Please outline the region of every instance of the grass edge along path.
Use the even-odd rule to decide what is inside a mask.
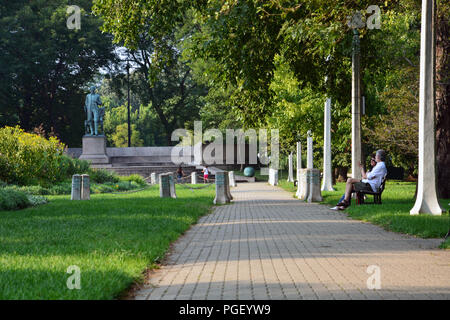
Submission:
[[[382,205],[367,204],[355,206],[355,200],[352,200],[352,205],[344,211],[347,215],[353,219],[371,223],[382,227],[386,230],[425,238],[443,238],[450,229],[450,217],[449,213],[450,205],[450,199],[440,199],[440,204],[445,211],[442,216],[421,215],[413,216],[409,215],[409,210],[413,207],[414,203],[415,183],[411,182],[393,181],[388,180],[382,196]],[[345,187],[345,183],[337,183],[334,187],[336,191],[332,192],[328,191],[322,191],[323,201],[320,202],[328,207],[334,207],[344,193]],[[279,181],[279,187],[295,195],[296,189],[298,189],[284,179]],[[446,249],[450,249],[450,238],[440,244],[439,248]],[[373,196],[368,195],[367,203],[373,201]]]
[[[70,201],[70,196],[49,196],[50,202],[46,205],[15,211],[0,211],[0,299],[112,299],[121,297],[132,285],[143,281],[145,271],[156,267],[158,262],[162,260],[173,242],[213,208],[214,186],[198,190],[193,190],[182,188],[177,189],[177,199],[159,198],[159,189],[155,186],[139,192],[124,194],[99,194],[91,195],[91,201]],[[67,282],[74,273],[66,273],[69,266],[77,266],[80,270],[81,289],[68,289]]]

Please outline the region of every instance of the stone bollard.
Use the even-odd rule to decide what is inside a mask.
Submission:
[[[288,157],[288,176],[287,181],[290,182],[294,182],[293,171],[293,156],[292,152],[291,152]]]
[[[171,196],[171,189],[170,185],[169,174],[165,173],[164,174],[160,174],[159,177],[160,197],[162,198]]]
[[[84,174],[82,175],[81,176],[81,200],[90,200],[90,179],[89,175],[85,174]]]
[[[297,188],[297,197],[301,200],[306,200],[308,195],[309,190],[307,180],[307,170],[309,169],[299,169],[299,176]]]
[[[195,184],[199,183],[197,181],[197,174],[195,171],[191,173],[191,184]]]
[[[229,173],[225,171],[225,177],[226,187],[227,195],[230,200],[233,200],[233,198],[230,191],[230,184]]]
[[[177,198],[176,193],[175,185],[175,181],[174,174],[172,173],[170,173],[169,176],[170,195],[170,197],[175,198]]]
[[[236,183],[235,178],[234,171],[229,171],[228,174],[230,187],[236,187]]]
[[[151,184],[157,184],[157,177],[156,173],[151,173]]]
[[[72,176],[72,185],[71,196],[71,200],[81,200],[81,176],[78,174],[76,174]]]
[[[269,168],[269,185],[270,183],[273,187],[274,186],[278,185],[278,171],[277,169]]]
[[[228,203],[230,202],[230,198],[228,196],[227,191],[226,176],[226,172],[222,171],[216,171],[215,176],[215,188],[216,194],[215,198],[213,202],[215,204],[223,204]]]
[[[321,194],[320,177],[320,170],[318,169],[307,169],[307,182],[309,191],[308,192],[307,201],[310,202],[321,202],[323,199]]]

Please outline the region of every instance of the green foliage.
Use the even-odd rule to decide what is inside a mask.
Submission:
[[[0,188],[0,210],[13,210],[22,209],[27,207],[31,205],[31,203],[29,199],[25,193],[20,191],[10,189]]]
[[[112,136],[111,138],[115,147],[128,147],[128,125],[129,124],[125,123],[117,126],[115,132]],[[136,147],[144,146],[143,141],[140,137],[140,132],[136,129],[136,124],[132,124],[131,127],[131,146]]]
[[[55,182],[60,181],[65,177],[67,168],[67,158],[63,156],[65,146],[56,138],[51,137],[47,140],[35,134],[30,134],[25,132],[17,126],[0,128],[0,178],[6,182],[11,183],[24,184],[37,184],[43,182]]]
[[[120,181],[132,181],[136,183],[136,184],[140,186],[144,186],[147,185],[147,184],[143,177],[138,174],[131,174],[133,175],[125,176],[119,176]]]
[[[72,158],[64,154],[65,146],[57,138],[53,137],[46,139],[36,134],[27,133],[18,127],[5,127],[0,129],[0,178],[6,183],[24,185],[35,185],[33,188],[51,187],[59,182],[63,181],[75,174],[90,173],[89,162],[82,160]],[[46,194],[39,191],[33,191],[32,194]]]
[[[18,124],[28,132],[42,124],[47,133],[54,131],[61,140],[73,147],[81,144],[81,139],[84,129],[83,123],[84,117],[83,104],[88,85],[100,68],[110,65],[115,60],[111,36],[100,31],[101,19],[90,14],[92,0],[80,0],[75,3],[65,0],[17,0],[13,1],[0,1],[0,47],[2,48],[0,58],[0,126]],[[75,4],[81,8],[81,30],[69,30],[66,25],[68,17],[67,6]]]
[[[92,169],[89,174],[90,174],[90,181],[96,183],[103,184],[107,182],[116,183],[120,181],[119,177],[116,174],[105,169]]]
[[[31,205],[31,206],[35,206],[44,204],[48,203],[48,199],[42,196],[34,195],[27,195],[27,197]]]

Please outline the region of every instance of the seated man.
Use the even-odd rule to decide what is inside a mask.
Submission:
[[[345,193],[344,195],[344,199],[337,204],[337,207],[344,208],[348,207],[350,204],[350,198],[353,191],[358,192],[366,190],[376,192],[380,186],[383,178],[387,171],[385,163],[385,158],[386,154],[385,151],[380,149],[376,153],[375,160],[376,164],[372,171],[365,173],[363,167],[360,162],[361,174],[363,179],[361,181],[357,179],[350,178],[347,180]]]

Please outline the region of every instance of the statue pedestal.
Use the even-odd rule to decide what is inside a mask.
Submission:
[[[78,159],[87,160],[94,164],[109,164],[110,160],[106,153],[106,136],[83,136],[82,141],[82,154]]]

